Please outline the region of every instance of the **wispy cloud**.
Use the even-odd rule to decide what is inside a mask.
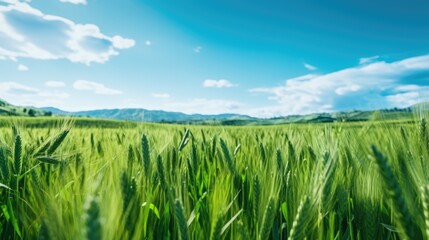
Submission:
[[[85,0],[60,0],[60,2],[68,3],[77,4],[81,4],[86,5],[87,3],[87,1]]]
[[[349,110],[354,108],[363,109],[375,108],[404,107],[419,101],[429,94],[429,55],[414,57],[390,63],[380,61],[343,70],[322,75],[307,75],[296,78],[286,80],[284,85],[270,88],[258,88],[250,89],[249,92],[268,94],[269,99],[276,101],[276,105],[264,108],[262,114],[274,116],[340,110]]]
[[[156,98],[165,99],[169,99],[170,97],[170,95],[166,93],[154,93],[153,92],[152,97]]]
[[[17,68],[18,71],[28,71],[29,69],[26,65],[20,64],[19,64]]]
[[[373,57],[368,57],[360,58],[359,60],[359,64],[366,64],[371,63],[375,61],[381,57],[379,56],[371,56]]]
[[[202,50],[203,49],[202,46],[198,46],[193,49],[195,53],[200,53]]]
[[[359,90],[363,89],[361,88],[363,87],[357,84],[349,84],[351,85],[347,85],[339,87],[335,89],[335,93],[338,95],[344,95],[359,91]]]
[[[110,95],[115,95],[122,94],[123,92],[119,90],[113,89],[107,87],[103,84],[95,82],[83,80],[78,80],[73,83],[73,88],[77,90],[85,91],[89,91],[95,93],[95,94]]]
[[[227,80],[222,79],[218,80],[212,80],[208,79],[203,82],[203,86],[207,88],[225,88],[234,87],[238,85],[236,84],[234,84]]]
[[[0,82],[0,94],[1,98],[14,104],[22,106],[34,106],[38,107],[55,105],[58,106],[64,103],[67,98],[69,98],[69,94],[65,92],[59,91],[41,90],[37,88],[20,83],[16,82]]]
[[[31,87],[15,82],[0,82],[0,92],[7,94],[10,93],[37,93],[40,91],[36,88]]]
[[[66,86],[67,85],[63,82],[59,81],[47,81],[46,83],[45,81],[45,86],[53,88],[61,88]]]
[[[145,41],[145,45],[150,46],[152,44],[151,41],[147,40]]]
[[[422,101],[422,100],[426,100],[425,97],[427,98],[427,94],[429,93],[429,87],[425,87],[423,88],[418,89],[420,90],[393,94],[386,97],[388,101],[392,103],[397,107],[407,107],[418,103]]]
[[[304,67],[309,70],[312,71],[317,70],[317,67],[314,66],[307,63],[304,63]]]
[[[119,54],[119,50],[134,47],[135,41],[131,39],[124,38],[120,36],[105,36],[96,25],[90,24],[79,24],[63,17],[46,14],[25,2],[21,2],[16,0],[1,0],[8,5],[0,5],[0,37],[2,41],[0,48],[0,57],[13,60],[20,58],[28,58],[44,60],[61,59],[67,59],[73,62],[83,63],[88,65],[93,62],[102,63],[108,61],[111,57]]]

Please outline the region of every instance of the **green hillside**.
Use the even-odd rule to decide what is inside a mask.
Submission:
[[[41,116],[50,116],[53,114],[49,111],[47,111],[32,107],[25,107],[15,106],[10,104],[5,101],[0,99],[0,116],[28,116],[32,117]]]

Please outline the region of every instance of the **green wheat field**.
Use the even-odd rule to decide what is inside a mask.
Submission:
[[[76,119],[44,118],[0,118],[0,239],[250,239],[427,239],[429,234],[429,128],[423,113],[413,119],[397,121],[340,122],[324,124],[295,124],[272,126],[252,126],[232,127],[156,124]]]

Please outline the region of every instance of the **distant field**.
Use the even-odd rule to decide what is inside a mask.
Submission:
[[[0,119],[0,239],[142,239],[304,239],[424,239],[429,228],[429,134],[426,120],[421,116],[396,120],[381,119],[365,122],[346,122],[265,126],[212,126],[153,124],[79,118],[75,119],[6,117]]]
[[[5,117],[0,116],[0,127],[6,127],[14,125],[18,125],[23,127],[36,128],[61,127],[63,122],[68,121],[73,121],[73,127],[78,128],[85,128],[89,127],[98,128],[135,128],[140,124],[136,122],[121,121],[113,120],[106,120],[102,119],[90,118],[52,117]]]

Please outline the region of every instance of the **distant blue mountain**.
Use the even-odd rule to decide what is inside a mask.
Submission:
[[[15,106],[0,99],[0,115],[19,116],[76,116],[107,119],[132,121],[139,122],[155,122],[178,123],[192,123],[211,124],[234,125],[265,125],[291,123],[310,123],[344,121],[362,121],[382,119],[410,119],[419,114],[429,111],[429,103],[419,103],[407,108],[398,108],[378,110],[360,111],[359,110],[327,113],[318,113],[303,115],[296,115],[284,116],[267,119],[256,118],[245,115],[227,113],[223,114],[206,115],[202,114],[187,114],[179,112],[171,112],[159,110],[151,110],[135,108],[123,109],[106,109],[86,111],[70,112],[52,107],[46,107],[42,108]]]
[[[318,113],[303,115],[295,115],[285,116],[267,119],[256,118],[245,115],[233,114],[203,115],[204,114],[186,114],[179,112],[170,112],[158,110],[150,110],[133,108],[127,109],[107,109],[87,111],[72,112],[68,112],[55,108],[41,108],[45,111],[48,111],[55,115],[77,116],[130,121],[145,122],[187,123],[215,124],[230,125],[265,125],[291,123],[316,123],[342,121],[353,121],[381,120],[411,118],[415,112],[422,111],[429,111],[428,104],[418,104],[407,108],[399,109],[399,108],[379,110],[359,111],[360,110],[326,113]]]
[[[151,110],[134,108],[124,109],[106,109],[86,111],[71,112],[63,111],[63,110],[51,107],[44,107],[43,110],[52,112],[52,114],[57,115],[74,116],[78,116],[100,118],[108,119],[123,120],[145,122],[177,122],[196,121],[219,120],[252,120],[257,119],[249,116],[236,114],[220,114],[214,115],[192,114],[187,114],[179,112],[170,112],[159,110]]]

